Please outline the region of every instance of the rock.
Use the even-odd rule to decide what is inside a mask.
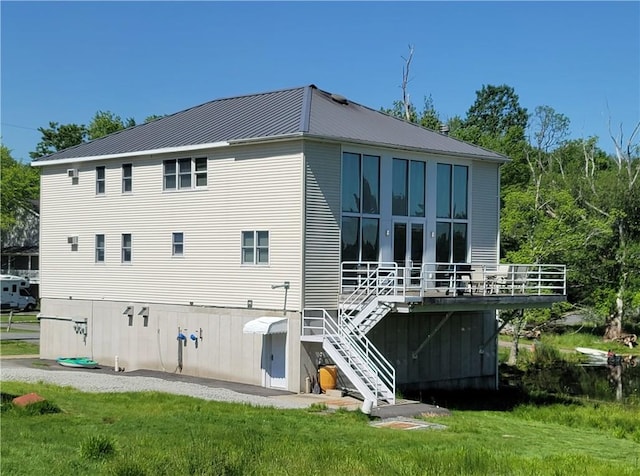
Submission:
[[[47,400],[36,393],[30,393],[14,398],[12,401],[13,404],[18,406],[25,407],[31,404]]]

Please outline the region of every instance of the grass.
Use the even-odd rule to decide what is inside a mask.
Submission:
[[[457,474],[562,475],[584,474],[586,467],[592,475],[631,475],[640,472],[640,410],[615,404],[578,403],[546,406],[520,405],[509,411],[453,411],[452,416],[428,419],[448,426],[442,431],[404,431],[369,427],[367,416],[357,412],[342,411],[331,413],[302,410],[282,410],[199,400],[193,398],[156,393],[90,394],[52,385],[3,382],[2,392],[17,395],[36,391],[63,411],[56,414],[28,415],[4,404],[0,424],[3,437],[1,441],[2,473],[10,475],[112,475],[217,475],[222,474],[257,475],[314,474],[387,475]]]
[[[4,327],[1,332],[6,333],[35,333],[40,332],[36,329],[24,329],[13,327],[12,328],[8,330]]]
[[[599,329],[595,329],[591,327],[572,328],[568,327],[566,332],[561,333],[547,332],[543,332],[540,341],[544,344],[562,350],[575,352],[575,347],[584,347],[602,350],[606,351],[610,349],[617,354],[624,355],[640,355],[640,347],[636,347],[632,349],[617,342],[605,342]],[[502,342],[512,342],[512,337],[508,335],[500,335],[498,339]],[[521,338],[519,341],[521,345],[530,345],[534,344],[534,340]]]
[[[11,323],[32,323],[39,324],[37,317],[37,315],[33,314],[14,314],[11,319]],[[3,312],[0,316],[0,323],[5,324],[9,322],[9,313],[5,313]]]
[[[21,355],[39,355],[39,345],[34,343],[16,340],[7,340],[5,341],[0,341],[0,356]]]

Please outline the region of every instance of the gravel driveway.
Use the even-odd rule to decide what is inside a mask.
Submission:
[[[69,386],[85,392],[127,392],[154,391],[189,396],[206,400],[243,403],[255,406],[282,408],[305,408],[309,406],[308,402],[296,400],[294,395],[288,396],[286,392],[280,392],[276,395],[267,396],[238,392],[222,386],[214,386],[216,381],[211,381],[206,384],[189,382],[148,376],[119,374],[104,369],[98,371],[79,369],[63,370],[45,367],[37,368],[32,366],[32,362],[38,359],[1,359],[0,380],[4,381],[41,382],[49,383],[61,386]],[[256,387],[255,391],[266,391]],[[242,386],[248,389],[252,386]]]

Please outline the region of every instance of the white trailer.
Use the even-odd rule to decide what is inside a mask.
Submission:
[[[1,294],[0,305],[2,309],[33,310],[36,306],[36,300],[29,292],[30,284],[29,279],[17,276],[9,275],[0,275],[1,287]]]

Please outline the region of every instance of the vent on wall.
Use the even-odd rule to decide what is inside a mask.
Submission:
[[[67,169],[67,171],[68,177],[73,179],[78,178],[78,169],[76,168],[70,168],[72,169]]]
[[[69,236],[68,239],[68,244],[75,245],[79,244],[78,243],[78,236]]]

